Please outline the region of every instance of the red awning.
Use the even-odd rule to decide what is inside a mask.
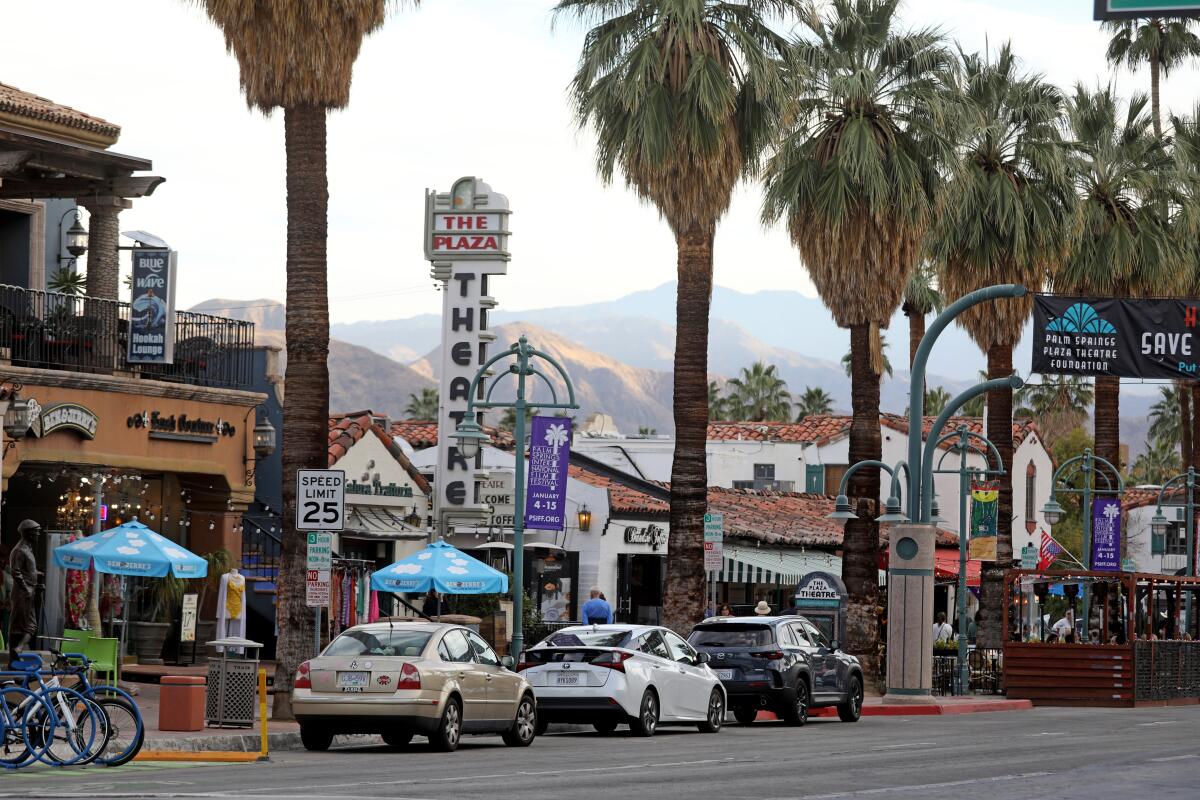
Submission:
[[[957,550],[938,548],[935,553],[935,578],[957,578],[959,573],[959,555]],[[981,564],[980,560],[967,560],[967,585],[971,587],[980,587]]]

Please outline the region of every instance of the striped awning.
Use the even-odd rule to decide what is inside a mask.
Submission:
[[[819,551],[809,551],[735,547],[725,547],[723,553],[723,567],[717,578],[718,582],[764,584],[795,584],[805,575],[815,570],[841,575],[841,559],[834,555]]]

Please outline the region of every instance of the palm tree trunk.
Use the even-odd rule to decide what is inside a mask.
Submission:
[[[287,220],[286,270],[286,339],[287,367],[285,375],[283,449],[283,491],[282,548],[277,603],[278,639],[276,657],[274,719],[292,719],[290,692],[297,666],[312,655],[313,615],[305,603],[305,569],[306,551],[304,535],[294,529],[295,481],[288,478],[301,468],[328,468],[327,444],[329,381],[327,361],[329,337],[326,246],[328,197],[326,161],[326,110],[316,105],[285,109]]]
[[[851,477],[848,489],[858,519],[847,521],[844,532],[842,576],[849,594],[846,638],[847,649],[862,658],[864,668],[870,674],[878,674],[879,616],[877,604],[879,535],[878,524],[875,519],[879,512],[880,476],[878,468],[859,469]],[[851,344],[852,417],[849,439],[849,464],[882,458],[882,444],[879,415],[880,403],[880,377],[871,366],[871,327],[867,324],[850,326]]]
[[[1183,381],[1176,381],[1176,390],[1178,399],[1180,422],[1181,464],[1185,470],[1192,461],[1193,444],[1192,427],[1192,399],[1189,382]]]
[[[993,476],[999,483],[996,561],[986,564],[981,579],[979,640],[982,647],[999,649],[1003,641],[1002,621],[1003,583],[1004,572],[1013,565],[1012,529],[1013,511],[1012,467],[1014,454],[1012,420],[1013,393],[1011,389],[990,391],[987,395],[987,437],[996,447],[1005,471],[1003,475]],[[995,343],[987,351],[988,379],[1007,378],[1013,374],[1011,347]]]
[[[909,329],[909,334],[910,368],[915,360],[915,356],[926,330],[925,320],[925,316],[918,311],[906,308],[904,312],[908,319]]]
[[[1153,127],[1156,138],[1161,141],[1163,136],[1161,120],[1160,99],[1160,79],[1161,69],[1160,64],[1157,58],[1151,57],[1149,62],[1151,83],[1151,104],[1152,102]]]
[[[1191,417],[1191,460],[1181,463],[1184,471],[1190,466],[1200,470],[1200,449],[1195,446],[1200,440],[1200,413],[1196,413],[1200,406],[1200,383],[1190,382],[1186,384],[1189,388],[1193,413]]]
[[[713,269],[712,252],[715,226],[696,227],[677,236],[677,315],[673,397],[675,441],[671,481],[670,524],[663,620],[663,624],[685,636],[701,615],[705,597],[705,574],[703,566],[703,520],[707,507],[707,475],[706,446],[708,415],[708,388],[707,361]]]
[[[1095,454],[1106,459],[1120,470],[1119,398],[1120,390],[1119,378],[1108,376],[1097,376],[1095,383],[1095,418],[1094,422]]]

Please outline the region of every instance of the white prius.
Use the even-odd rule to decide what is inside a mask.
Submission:
[[[727,703],[724,686],[708,666],[708,653],[698,653],[682,637],[661,626],[619,624],[566,627],[522,653],[517,667],[537,694],[539,728],[555,721],[591,724],[602,733],[612,732],[619,724],[628,724],[635,735],[652,736],[660,724],[695,724],[702,732],[717,733],[723,725]]]

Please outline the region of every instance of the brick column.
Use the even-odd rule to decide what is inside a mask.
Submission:
[[[125,198],[109,196],[78,199],[78,203],[89,212],[88,228],[89,232],[87,257],[86,294],[95,298],[117,300],[119,291],[119,253],[118,249],[120,211],[131,207],[131,201]]]

